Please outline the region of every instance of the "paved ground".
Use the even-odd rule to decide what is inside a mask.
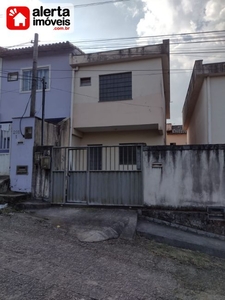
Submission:
[[[132,239],[136,231],[137,219],[137,214],[136,210],[125,209],[99,208],[86,208],[62,207],[56,206],[58,207],[50,207],[46,209],[36,209],[31,211],[31,213],[38,217],[40,217],[50,221],[53,225],[66,229],[70,233],[77,237],[81,241],[92,242],[96,242],[120,237],[120,236],[126,239]]]
[[[58,299],[63,300],[78,299],[90,300],[97,299],[108,300],[112,299],[131,300],[140,299],[144,300],[159,299],[171,300],[178,299],[213,299],[217,300],[225,299],[225,287],[224,283],[225,273],[225,261],[193,252],[155,243],[137,236],[133,241],[117,239],[96,243],[81,243],[66,226],[57,227],[57,223],[51,223],[43,218],[38,218],[31,214],[6,212],[0,215],[0,300],[7,300],[49,300]]]

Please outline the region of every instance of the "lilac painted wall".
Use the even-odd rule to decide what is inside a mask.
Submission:
[[[10,182],[11,190],[14,191],[21,192],[30,193],[32,188],[32,175],[33,165],[32,167],[33,159],[34,133],[33,129],[33,139],[26,139],[21,135],[20,130],[20,118],[16,118],[18,119],[13,119],[12,128],[11,154],[10,169]],[[25,126],[30,126],[34,128],[35,118],[23,118],[21,124],[21,130],[23,134]],[[28,166],[28,174],[20,175],[16,174],[17,165],[24,165]]]
[[[50,90],[46,91],[46,95],[45,118],[62,118],[70,116],[72,71],[69,62],[69,52],[65,52],[64,54],[54,54],[46,56],[40,55],[38,59],[38,66],[50,66]],[[8,82],[7,77],[8,72],[19,72],[21,79],[22,68],[32,68],[32,56],[24,58],[19,56],[14,58],[4,58],[2,66],[2,90],[0,98],[0,122],[5,122],[12,121],[12,118],[19,117],[23,115],[25,108],[30,96],[30,92],[21,92],[21,80]],[[36,101],[36,116],[41,118],[41,112],[42,92],[37,90]],[[30,110],[30,104],[28,107],[25,116],[29,116]]]

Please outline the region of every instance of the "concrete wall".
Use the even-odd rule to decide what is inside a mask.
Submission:
[[[182,207],[203,207],[212,205],[221,206],[225,206],[225,201],[224,197],[225,193],[225,145],[198,145],[200,146],[146,147],[143,154],[144,198],[144,204],[148,206],[171,207],[175,208]]]
[[[50,66],[50,89],[46,91],[45,118],[63,118],[70,117],[71,96],[72,72],[69,62],[69,53],[62,54],[57,54],[50,56],[39,55],[38,62],[38,66]],[[22,76],[22,68],[32,68],[32,56],[24,58],[20,57],[10,58],[3,58],[3,65],[2,92],[0,98],[0,122],[5,122],[12,121],[12,118],[21,117],[29,100],[30,92],[21,92]],[[41,117],[42,109],[41,102],[42,104],[42,92],[37,90],[36,101],[36,117]],[[7,82],[7,76],[8,72],[19,72],[19,80]],[[24,116],[29,116],[30,110],[30,106],[29,104],[27,110]]]
[[[163,130],[163,134],[160,138],[161,140],[159,144],[165,144],[165,102],[163,85],[162,68],[161,59],[148,59],[150,60],[128,62],[94,66],[80,67],[75,76],[74,113],[74,118],[73,127],[76,129],[86,129],[90,128],[112,126],[116,127],[121,126],[140,125],[159,124],[159,128]],[[114,73],[126,72],[127,71],[132,71],[132,100],[104,102],[99,102],[99,75]],[[91,77],[91,86],[80,86],[80,77]]]
[[[51,170],[42,168],[41,163],[41,159],[43,156],[46,157],[50,157],[50,163],[53,163],[51,162],[52,152],[52,147],[50,146],[45,146],[43,147],[39,146],[35,146],[33,151],[34,155],[33,164],[33,168],[32,189],[32,196],[37,199],[40,199],[38,198],[49,200],[50,196],[51,188]]]
[[[32,191],[32,195],[36,198],[42,198],[49,200],[51,185],[50,187],[51,169],[43,169],[41,165],[41,156],[48,156],[52,157],[52,146],[58,146],[67,147],[69,146],[70,132],[70,119],[68,118],[55,125],[45,122],[44,125],[44,147],[41,147],[41,120],[36,118],[35,131],[34,151],[33,168]],[[39,158],[37,161],[35,158],[35,152],[37,152]]]
[[[55,125],[48,122],[44,122],[44,137],[43,142],[45,146],[58,146],[67,147],[69,146],[70,132],[70,120],[71,119],[67,118]],[[38,146],[41,145],[41,140],[42,120],[37,118],[35,120],[35,137],[34,146]]]
[[[198,99],[196,103],[194,111],[192,115],[191,119],[187,132],[187,143],[190,144],[205,144],[209,143],[208,130],[208,89],[207,82],[208,81],[204,80]]]

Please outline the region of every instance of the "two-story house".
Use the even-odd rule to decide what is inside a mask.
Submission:
[[[72,136],[73,146],[104,145],[135,144],[158,145],[166,145],[166,121],[170,116],[170,86],[169,41],[165,39],[162,44],[88,54],[76,56],[71,56],[71,60],[70,64],[74,71],[73,128]]]
[[[89,54],[85,54],[69,42],[63,43],[39,46],[38,53],[38,76],[35,112],[35,117],[41,118],[42,108],[42,94],[41,79],[45,78],[46,84],[45,120],[56,123],[65,118],[70,118],[71,123],[70,134],[68,145],[72,147],[87,146],[96,146],[97,150],[92,151],[91,158],[93,164],[92,169],[100,170],[100,162],[103,158],[100,145],[166,145],[166,120],[170,115],[170,77],[169,54],[169,41],[166,40],[161,44]],[[30,100],[33,48],[25,48],[8,50],[0,49],[0,55],[2,59],[1,70],[2,75],[0,101],[0,124],[5,130],[10,128],[12,121],[12,146],[14,154],[11,164],[10,176],[12,190],[30,192],[32,184],[33,163],[32,150],[35,144],[34,139],[25,139],[22,133],[27,128],[35,128],[35,122],[29,115],[30,109]],[[140,162],[136,158],[135,149],[130,147],[131,151],[120,151],[119,166],[122,161],[128,165],[135,163],[138,170]],[[21,167],[24,174],[17,175],[17,167]],[[5,144],[10,149],[10,134]]]
[[[9,175],[10,171],[10,154],[12,149],[11,144],[11,140],[12,134],[17,137],[17,144],[20,143],[22,149],[25,140],[21,132],[24,122],[30,115],[31,91],[32,77],[33,47],[29,47],[12,49],[7,49],[0,47],[0,74],[1,78],[0,83],[0,175]],[[84,53],[69,42],[64,42],[38,46],[37,77],[37,86],[35,110],[35,117],[41,118],[42,114],[42,79],[45,78],[46,85],[45,102],[45,119],[53,123],[57,123],[63,119],[71,117],[72,83],[73,73],[69,61],[70,54],[77,55]],[[24,154],[20,159],[20,165],[28,164],[24,160],[27,156],[26,150],[21,150]],[[15,162],[11,161],[11,175],[15,173]],[[13,121],[16,125],[12,133]],[[30,167],[29,177],[32,173]],[[32,158],[29,164],[32,165]],[[31,146],[30,151],[33,151]]]
[[[183,109],[183,125],[185,130],[187,130],[187,144],[225,144],[225,133],[224,129],[225,119],[224,120],[225,110],[224,98],[225,92],[225,62],[203,64],[202,60],[195,61],[195,62],[187,93]]]

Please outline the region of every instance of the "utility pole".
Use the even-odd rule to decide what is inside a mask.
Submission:
[[[45,111],[45,96],[46,84],[47,84],[45,80],[45,77],[43,77],[41,81],[42,81],[42,120],[41,135],[41,146],[45,145],[44,144],[44,127]]]
[[[30,117],[34,117],[35,115],[35,106],[36,98],[37,80],[37,68],[38,50],[38,35],[36,32],[34,38],[33,55],[33,60],[32,77],[32,81],[31,96],[30,113]]]

